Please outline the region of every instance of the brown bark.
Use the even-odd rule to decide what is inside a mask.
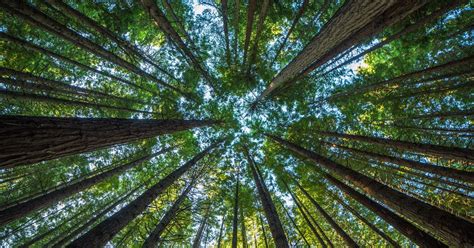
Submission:
[[[81,24],[85,25],[99,33],[101,35],[108,38],[119,46],[127,53],[140,59],[153,66],[160,71],[170,77],[176,80],[170,73],[166,71],[157,64],[151,60],[137,47],[133,45],[129,42],[121,38],[92,19],[80,12],[71,7],[65,3],[61,0],[47,0],[45,1],[57,8],[64,14],[77,20]]]
[[[167,227],[175,217],[177,214],[182,202],[185,200],[188,194],[194,186],[194,179],[189,184],[166,212],[159,222],[152,231],[144,242],[143,247],[148,248],[152,248],[156,247],[161,240],[161,236]]]
[[[265,20],[272,0],[263,0],[263,4],[259,15],[259,21],[258,21],[256,33],[254,41],[253,46],[248,65],[247,74],[249,77],[250,73],[251,67],[255,62],[257,56],[260,37],[263,31]]]
[[[188,161],[145,191],[145,192],[120,210],[87,232],[66,247],[85,247],[89,248],[94,247],[102,247],[120,231],[124,227],[146,209],[151,202],[152,202],[168,188],[172,184],[214,148],[222,142],[220,141],[211,145]]]
[[[228,24],[228,4],[227,0],[222,0],[221,3],[221,9],[223,21],[223,25],[225,42],[225,53],[227,65],[230,66],[231,64],[230,45],[229,35]]]
[[[233,42],[234,52],[234,61],[237,65],[238,63],[238,53],[239,55],[238,46],[239,29],[240,5],[240,0],[235,0],[235,5],[234,14],[235,12],[234,21],[235,19],[234,26],[234,38]]]
[[[25,40],[20,39],[7,34],[8,33],[0,32],[0,39],[6,40],[32,51],[38,52],[43,54],[66,62],[77,67],[96,73],[115,80],[138,89],[145,91],[149,93],[156,94],[156,93],[134,83],[130,81],[113,75],[107,72],[99,70],[71,59],[46,49],[38,46]],[[138,100],[133,100],[136,101]],[[139,102],[142,103],[144,102]]]
[[[194,68],[199,71],[210,85],[214,87],[214,81],[201,63],[198,58],[186,45],[182,39],[165,16],[161,9],[156,5],[155,1],[151,0],[141,0],[141,3],[146,12],[152,17],[156,24],[176,45],[185,55],[190,61]]]
[[[245,65],[248,52],[248,47],[249,49],[250,42],[253,26],[254,19],[257,1],[255,0],[249,0],[247,11],[247,15],[246,34],[244,44],[244,52],[242,64]]]
[[[62,187],[46,194],[15,205],[0,211],[0,226],[4,225],[10,222],[21,218],[33,212],[51,205],[84,190],[88,189],[90,187],[106,180],[114,176],[124,172],[154,157],[169,151],[175,147],[171,147],[159,151],[159,152],[141,157],[130,162],[118,166],[114,168],[99,174],[72,184]]]
[[[12,14],[18,16],[32,25],[46,30],[98,56],[104,59],[124,68],[138,75],[167,88],[169,88],[188,98],[194,98],[187,93],[155,77],[123,59],[75,32],[64,25],[52,19],[25,1],[8,1],[0,3],[0,7]]]
[[[198,127],[210,125],[217,122],[206,120],[202,121],[196,120],[144,120],[133,119],[67,118],[45,117],[17,116],[0,116],[0,128],[0,163],[0,167],[12,167],[30,164],[75,154],[92,151],[102,148],[166,134]]]
[[[325,248],[327,247],[324,241],[321,236],[316,229],[310,219],[309,219],[305,209],[304,209],[302,204],[298,198],[293,193],[287,184],[284,181],[284,184],[289,193],[296,205],[301,214],[302,214],[303,218],[318,241],[321,246],[321,247]]]
[[[474,184],[474,172],[465,171],[452,168],[444,167],[429,163],[415,161],[376,153],[361,150],[331,143],[328,143],[328,145],[335,146],[342,149],[346,150],[352,153],[356,153],[365,156],[370,157],[382,162],[386,162],[396,164],[410,168],[431,173],[435,174],[439,176],[447,177],[467,182]]]
[[[237,176],[234,200],[233,216],[233,220],[232,239],[232,248],[237,248],[238,222],[239,202],[239,177],[237,174]]]
[[[313,205],[324,218],[331,226],[342,238],[348,247],[359,247],[355,241],[335,222],[332,218],[316,201],[295,179],[295,182],[298,187],[303,193],[310,201]]]
[[[450,147],[421,143],[417,143],[405,141],[395,140],[384,138],[373,137],[340,133],[323,131],[316,131],[316,133],[326,136],[352,140],[375,144],[387,147],[391,147],[403,150],[404,151],[420,152],[421,153],[437,156],[448,159],[453,159],[474,162],[474,151],[466,148]]]
[[[256,167],[257,166],[250,155],[246,147],[245,149],[245,154],[255,182],[265,215],[269,224],[270,230],[276,247],[289,247],[287,239],[277,212],[267,188],[262,178],[260,178],[257,172]]]
[[[295,83],[294,79],[307,74],[317,68],[344,51],[368,38],[380,32],[385,28],[399,21],[423,5],[427,0],[396,0],[388,2],[373,1],[367,0],[351,0],[344,3],[344,4],[325,25],[322,29],[290,63],[281,71],[273,79],[267,87],[256,100],[256,103],[271,95],[273,91],[285,84]]]
[[[275,141],[301,156],[310,160],[314,165],[318,165],[340,176],[350,182],[356,187],[362,190],[367,194],[380,201],[384,204],[397,212],[402,214],[412,221],[422,226],[450,245],[461,247],[472,245],[474,244],[474,224],[445,211],[402,193],[372,179],[362,174],[299,146],[277,137],[268,135]]]
[[[271,63],[269,67],[271,68],[274,66],[273,65],[278,58],[282,50],[285,46],[288,39],[298,23],[300,19],[304,13],[309,2],[309,0],[303,0],[303,2],[300,8],[294,18],[292,23],[290,27],[276,51],[275,56]]]

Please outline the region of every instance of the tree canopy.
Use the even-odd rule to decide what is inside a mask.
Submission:
[[[97,1],[45,0],[0,1],[0,247],[387,247],[474,247],[474,14],[472,1],[458,0],[298,0],[138,0]]]

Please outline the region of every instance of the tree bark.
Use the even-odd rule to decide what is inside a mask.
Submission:
[[[262,217],[260,214],[258,215],[261,228],[263,237],[264,238],[264,242],[265,248],[266,248],[270,247],[268,245],[267,236],[263,221]]]
[[[443,240],[450,245],[461,247],[472,245],[474,244],[474,224],[445,211],[397,191],[362,174],[303,148],[297,145],[272,135],[267,135],[272,139],[298,155],[308,159],[315,165],[319,165],[329,171],[338,175],[347,180],[362,190],[367,194],[380,201],[397,212],[401,213],[409,219],[425,228]]]
[[[256,167],[257,166],[250,155],[246,147],[245,149],[245,153],[257,188],[265,215],[269,224],[270,230],[276,247],[289,247],[287,239],[283,229],[282,225],[275,207],[272,201],[269,193],[262,178],[260,178],[257,172]]]
[[[436,165],[429,163],[419,162],[411,160],[370,152],[348,147],[331,143],[327,143],[329,144],[348,151],[352,153],[355,153],[375,159],[382,162],[386,162],[396,164],[410,168],[418,170],[435,174],[439,176],[447,177],[467,182],[474,184],[474,172],[465,171]]]
[[[240,0],[235,0],[235,7],[234,14],[235,12],[234,21],[234,38],[233,42],[234,52],[234,60],[235,64],[238,64],[238,57],[239,53],[238,48],[239,27],[240,7]]]
[[[221,224],[218,236],[217,244],[217,248],[221,248],[222,239],[223,231],[224,233],[225,218],[226,216],[225,215],[222,217]]]
[[[384,1],[356,0],[345,1],[343,6],[339,9],[323,28],[290,63],[281,71],[273,79],[264,91],[257,98],[255,102],[256,103],[271,95],[272,92],[285,84],[294,83],[296,78],[307,74],[349,48],[374,35],[380,32],[385,28],[394,24],[422,6],[427,0],[419,0],[415,1],[407,0],[396,0],[388,2]]]
[[[223,21],[223,25],[225,42],[225,53],[227,65],[230,66],[231,64],[230,45],[229,35],[228,22],[228,4],[227,0],[222,0],[221,3],[221,9]]]
[[[15,205],[0,211],[0,227],[10,222],[21,218],[35,211],[49,206],[74,194],[87,189],[92,186],[104,181],[114,176],[124,172],[154,157],[174,149],[174,146],[169,148],[163,149],[153,154],[143,156],[128,163],[122,164],[114,168],[97,175],[84,179],[80,181],[60,188],[51,192]]]
[[[316,208],[318,211],[331,226],[342,238],[348,247],[359,247],[355,241],[335,222],[332,218],[316,201],[295,179],[295,183],[298,187]]]
[[[405,141],[395,140],[384,138],[373,137],[340,133],[323,131],[317,131],[315,132],[324,136],[334,137],[359,141],[383,146],[396,148],[405,151],[419,152],[421,153],[433,155],[448,159],[453,159],[474,162],[474,150],[468,149],[469,148],[450,147],[421,143],[417,143]]]
[[[247,12],[247,16],[246,33],[244,44],[244,52],[242,64],[245,65],[248,52],[248,47],[249,49],[250,42],[253,26],[254,19],[257,1],[255,0],[249,0]]]
[[[259,21],[258,21],[256,33],[251,55],[249,60],[247,72],[247,76],[250,76],[250,73],[251,67],[255,62],[257,56],[260,37],[263,31],[265,21],[271,1],[274,1],[272,0],[263,0],[263,4],[261,8],[261,11],[259,15]]]
[[[161,240],[161,236],[167,227],[175,217],[177,214],[182,202],[185,200],[188,194],[194,186],[194,178],[176,200],[172,205],[166,212],[159,222],[149,235],[145,241],[142,247],[148,248],[152,248],[156,247]]]
[[[120,231],[124,227],[146,209],[151,202],[152,202],[179,178],[218,145],[222,143],[222,140],[214,143],[198,154],[191,159],[145,191],[145,192],[120,210],[105,220],[71,243],[66,247],[82,247],[86,248],[95,247],[102,247]]]
[[[232,248],[237,248],[238,222],[239,202],[239,175],[237,175],[236,179],[236,184],[234,200],[233,216],[233,220],[232,239]]]
[[[0,39],[6,40],[32,51],[38,52],[45,55],[58,59],[80,68],[99,74],[112,79],[133,87],[147,92],[155,95],[157,93],[134,83],[130,81],[113,75],[107,72],[99,70],[94,68],[71,59],[46,49],[38,46],[25,40],[20,39],[12,36],[4,32],[0,32]],[[138,100],[133,100],[136,101]],[[144,102],[139,102],[142,103]]]
[[[308,247],[310,247],[311,246],[303,233],[296,223],[294,219],[292,217],[289,212],[281,201],[282,200],[278,199],[279,203],[283,206],[282,207],[290,221],[292,223],[294,227],[297,231],[307,246]]]
[[[176,31],[169,22],[160,8],[156,5],[155,1],[151,0],[141,0],[141,3],[146,12],[152,17],[156,24],[176,45],[185,55],[190,61],[194,68],[199,71],[210,85],[214,87],[214,81],[201,63],[196,55],[189,49]]]
[[[210,211],[210,207],[209,206],[206,210],[206,212],[201,222],[196,235],[194,239],[192,247],[195,248],[199,248],[200,246],[201,241],[203,232],[205,227],[206,227]]]
[[[0,3],[0,7],[12,14],[18,16],[29,23],[33,25],[46,30],[92,53],[101,58],[111,62],[128,70],[138,75],[156,83],[164,87],[169,88],[188,98],[193,99],[189,94],[161,80],[142,70],[136,66],[124,60],[118,56],[110,52],[86,38],[75,32],[64,25],[52,19],[25,1],[21,0],[22,1],[8,1]]]

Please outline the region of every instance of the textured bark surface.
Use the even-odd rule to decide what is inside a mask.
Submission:
[[[159,222],[151,232],[145,241],[142,247],[148,248],[152,248],[156,247],[161,240],[161,235],[177,214],[182,202],[185,200],[188,194],[191,190],[193,188],[194,182],[191,182],[183,191],[180,195],[172,205],[166,212]]]
[[[355,153],[369,157],[373,158],[379,161],[391,163],[396,164],[410,168],[431,173],[441,176],[469,182],[474,184],[474,172],[459,170],[451,168],[439,166],[434,164],[415,161],[376,153],[361,150],[344,146],[333,144],[330,145],[334,145],[339,148],[346,150],[350,152]]]
[[[11,167],[30,164],[75,154],[92,151],[102,148],[142,139],[208,125],[216,123],[215,121],[203,120],[167,120],[123,119],[66,118],[19,116],[0,116],[0,155],[0,167]]]
[[[295,144],[277,137],[269,135],[272,139],[298,155],[308,159],[317,166],[320,166],[352,183],[356,187],[360,189],[372,197],[380,201],[387,206],[406,217],[412,221],[422,226],[432,233],[439,237],[447,244],[452,246],[463,247],[474,245],[474,224],[457,216],[402,193],[362,174],[299,146]]]
[[[257,172],[256,165],[250,155],[247,149],[246,154],[250,169],[251,169],[252,173],[262,205],[265,215],[269,225],[272,236],[274,242],[276,247],[289,247],[287,239],[282,225],[275,207],[273,203],[270,195],[262,179]]]
[[[104,59],[124,68],[138,75],[165,87],[169,88],[179,93],[184,96],[193,99],[190,95],[175,87],[155,77],[107,50],[88,39],[75,32],[64,25],[52,19],[37,9],[30,5],[25,1],[12,1],[2,2],[0,6],[12,14],[18,16],[29,23],[33,25],[46,30],[96,55]]]
[[[353,140],[395,148],[400,149],[404,151],[409,151],[422,153],[442,157],[440,158],[453,159],[474,162],[474,150],[469,149],[465,148],[453,147],[449,147],[437,145],[410,142],[406,141],[394,140],[390,139],[348,134],[332,132],[322,131],[316,131],[316,133],[326,136],[333,137],[348,139]]]
[[[256,7],[257,1],[255,0],[249,0],[247,11],[246,34],[244,44],[244,52],[242,64],[245,65],[247,57],[249,45],[250,45],[250,41],[253,28],[253,25]]]
[[[150,203],[151,203],[172,184],[214,148],[222,142],[216,142],[195,156],[190,160],[178,168],[145,191],[145,192],[120,210],[96,226],[67,246],[68,247],[82,247],[86,248],[97,247],[102,247],[120,231],[124,227],[146,209]]]
[[[154,157],[173,149],[173,147],[170,147],[153,154],[143,156],[128,163],[123,164],[104,172],[69,185],[64,186],[58,189],[48,193],[26,201],[15,205],[0,211],[0,226],[4,225],[12,221],[23,217],[35,211],[49,206],[74,194],[82,191],[94,185],[104,181],[107,179],[119,174],[144,162]]]
[[[295,181],[295,182],[298,187],[309,200],[318,211],[330,225],[342,238],[348,247],[359,247],[355,241],[335,222],[332,218],[316,201],[299,183]]]
[[[307,74],[349,48],[357,44],[399,21],[423,5],[427,1],[423,0],[412,1],[410,0],[390,0],[382,1],[360,0],[349,0],[340,8],[322,29],[290,63],[281,71],[274,78],[258,98],[256,102],[270,95],[274,90],[291,81],[300,75]]]
[[[196,55],[190,50],[165,16],[161,9],[156,5],[155,1],[151,0],[141,0],[142,5],[147,13],[151,16],[157,25],[176,45],[185,55],[190,61],[194,68],[199,71],[210,85],[212,86],[214,85],[214,81],[209,74],[205,68],[201,63]]]

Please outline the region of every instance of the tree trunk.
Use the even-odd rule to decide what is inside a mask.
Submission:
[[[422,6],[427,1],[423,0],[412,1],[410,0],[396,0],[389,2],[384,1],[356,0],[345,1],[345,3],[324,26],[323,28],[305,47],[283,70],[278,73],[257,99],[256,103],[267,97],[276,89],[286,84],[293,83],[297,77],[307,74],[349,48],[380,32],[385,28],[394,24]]]
[[[303,2],[294,19],[293,20],[292,24],[289,29],[287,33],[284,37],[277,50],[276,51],[275,56],[271,63],[269,67],[272,68],[274,63],[275,63],[279,56],[283,48],[284,48],[289,37],[295,28],[298,23],[300,19],[304,13],[309,2],[309,0],[303,0]],[[324,0],[326,1],[328,0]]]
[[[179,35],[169,22],[162,11],[159,8],[153,0],[141,0],[141,3],[147,13],[152,17],[156,24],[176,45],[185,55],[190,61],[194,68],[199,71],[210,85],[213,86],[214,82],[213,80],[199,60],[193,53],[186,45]]]
[[[245,65],[248,52],[253,26],[254,19],[257,1],[255,0],[249,0],[247,12],[247,16],[246,33],[244,44],[244,52],[242,64]]]
[[[291,197],[295,203],[303,218],[310,228],[310,229],[314,235],[317,239],[321,246],[321,247],[325,248],[327,247],[324,241],[321,236],[318,232],[309,218],[302,205],[302,204],[297,197],[293,193],[285,181],[284,184],[289,193]]]
[[[238,222],[239,202],[239,175],[237,175],[236,179],[236,184],[234,200],[233,219],[232,239],[232,248],[237,248]]]
[[[359,247],[355,241],[335,222],[332,218],[316,201],[295,179],[295,182],[298,187],[316,208],[318,211],[331,226],[342,238],[345,242],[348,247]]]
[[[176,216],[181,204],[186,198],[188,194],[194,186],[194,178],[189,184],[183,191],[170,208],[166,211],[165,215],[164,215],[145,241],[142,247],[148,248],[152,248],[156,247],[161,240],[161,236],[166,228]]]
[[[192,247],[195,248],[199,248],[200,246],[201,241],[203,232],[205,227],[206,227],[208,218],[209,216],[210,211],[210,207],[209,206],[206,210],[206,212],[201,222],[196,235],[194,239]]]
[[[219,231],[217,243],[217,248],[221,248],[222,239],[223,231],[224,233],[225,218],[226,216],[225,215],[222,217],[221,224]]]
[[[317,133],[325,136],[334,137],[353,140],[379,145],[386,147],[391,147],[407,151],[417,152],[441,157],[441,158],[461,160],[465,161],[474,162],[474,150],[469,149],[465,148],[453,147],[449,147],[437,145],[410,142],[406,141],[395,140],[384,138],[373,137],[340,133],[323,131],[314,131]]]
[[[263,221],[262,217],[260,214],[258,215],[261,228],[263,237],[264,239],[265,248],[266,248],[270,247],[268,245],[267,236]]]
[[[126,61],[93,42],[70,29],[66,26],[52,19],[23,0],[21,1],[8,1],[0,3],[0,7],[14,15],[18,16],[29,23],[45,30],[65,39],[74,44],[92,53],[101,58],[111,62],[128,70],[136,74],[160,85],[171,89],[188,98],[192,99],[193,97],[179,89],[161,80],[142,70],[136,66]]]
[[[92,186],[104,181],[114,176],[124,172],[154,157],[174,149],[174,146],[169,148],[163,149],[153,154],[143,156],[128,163],[123,164],[102,173],[69,185],[65,186],[46,194],[15,205],[0,211],[0,226],[4,225],[10,222],[24,217],[33,212],[51,205],[69,197],[76,193],[80,192],[87,189]]]
[[[245,221],[244,210],[242,206],[240,206],[240,218],[241,230],[242,242],[242,246],[243,248],[247,248],[248,247],[247,238],[246,228]]]
[[[464,171],[446,167],[444,167],[428,163],[421,162],[400,158],[380,154],[361,150],[344,146],[339,145],[332,143],[327,143],[328,145],[335,146],[342,149],[349,151],[349,152],[358,154],[375,159],[382,162],[386,162],[396,164],[410,168],[418,170],[435,174],[439,176],[451,178],[467,182],[474,184],[474,172]]]
[[[225,42],[225,53],[227,65],[230,66],[231,64],[230,45],[229,35],[228,24],[228,4],[227,0],[222,0],[221,3],[221,8],[223,21],[223,25]]]
[[[140,119],[70,118],[21,116],[0,116],[0,144],[2,148],[0,152],[0,167],[12,167],[40,162],[70,155],[93,151],[102,148],[166,134],[172,133],[196,127],[211,125],[217,122],[209,120],[150,120]]]
[[[99,74],[112,79],[116,80],[125,84],[152,94],[156,94],[156,92],[152,91],[134,83],[130,81],[113,75],[107,72],[96,69],[66,57],[46,49],[38,46],[25,40],[20,39],[9,35],[3,32],[0,32],[0,39],[7,40],[15,44],[27,49],[61,60],[70,64],[89,71]],[[136,101],[138,100],[133,100]],[[139,102],[142,103],[144,102]]]
[[[307,246],[308,247],[310,247],[311,246],[308,241],[305,237],[305,236],[294,220],[289,212],[279,198],[278,200],[286,214],[290,221],[293,225],[294,227],[297,231]]]
[[[271,197],[262,178],[260,178],[257,172],[256,167],[257,166],[250,155],[246,147],[245,149],[245,153],[257,188],[265,215],[269,224],[270,230],[276,247],[289,247],[287,239],[283,229],[282,225],[275,207],[271,199]]]
[[[67,247],[85,247],[89,248],[94,247],[102,247],[120,231],[124,227],[146,209],[151,202],[152,202],[180,177],[191,168],[214,148],[223,142],[219,141],[211,145],[184,164],[145,191],[145,192],[127,205],[111,216],[68,245]]]
[[[380,201],[397,212],[401,213],[409,219],[425,228],[443,240],[449,245],[461,247],[472,245],[474,244],[474,224],[445,211],[430,205],[412,197],[408,196],[362,174],[319,155],[294,144],[277,137],[268,135],[274,140],[297,154],[310,160],[315,166],[319,165],[349,181],[369,195]]]
[[[239,16],[240,8],[240,0],[235,0],[235,8],[234,12],[235,14],[234,21],[235,19],[234,26],[234,38],[233,42],[234,52],[234,58],[235,64],[238,64],[239,51],[238,50],[239,24],[239,20],[240,14]]]
[[[251,55],[249,60],[247,72],[247,76],[251,75],[250,74],[251,67],[255,62],[257,56],[260,37],[263,30],[266,17],[270,6],[270,2],[274,0],[263,0],[263,4],[261,8],[261,11],[259,15],[259,21],[258,21],[256,33]]]

